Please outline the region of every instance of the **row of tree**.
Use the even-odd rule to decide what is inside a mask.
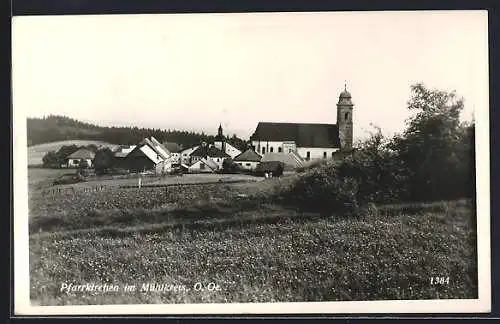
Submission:
[[[113,144],[122,144],[127,145],[136,144],[146,137],[153,136],[162,142],[168,141],[177,143],[187,148],[198,145],[203,141],[210,142],[214,141],[214,136],[203,133],[174,130],[166,130],[146,128],[130,127],[104,127],[78,121],[64,116],[51,115],[43,118],[28,118],[27,125],[27,134],[28,142],[32,145],[56,141],[69,140],[98,140],[107,142]],[[234,134],[230,137],[226,136],[226,140],[232,145],[241,150],[245,150],[247,142]]]

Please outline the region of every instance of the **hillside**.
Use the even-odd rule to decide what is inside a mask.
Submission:
[[[67,145],[87,146],[92,144],[98,146],[108,147],[112,149],[117,145],[102,141],[88,140],[66,140],[64,141],[59,141],[40,144],[34,145],[28,147],[28,165],[39,165],[43,163],[42,159],[44,155],[50,151],[58,151],[62,146]]]
[[[27,118],[27,132],[28,146],[33,146],[39,144],[72,140],[80,140],[104,142],[108,144],[136,144],[145,137],[153,136],[162,142],[166,141],[179,143],[185,147],[197,145],[202,141],[213,141],[214,136],[201,133],[176,130],[166,130],[146,128],[130,127],[108,127],[85,123],[65,116],[52,115],[42,118]],[[241,150],[246,149],[246,141],[233,135],[232,137],[226,137],[229,143]]]

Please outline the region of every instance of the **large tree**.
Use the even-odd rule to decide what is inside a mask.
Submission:
[[[114,159],[114,155],[112,151],[108,148],[106,147],[98,150],[97,151],[94,158],[94,163],[93,161],[95,171],[99,174],[103,174],[107,172],[109,168],[113,166]]]
[[[426,88],[423,84],[419,83],[411,86],[412,95],[408,103],[408,109],[415,113],[407,121],[407,129],[393,140],[393,146],[406,167],[410,181],[408,182],[409,190],[412,199],[421,200],[448,199],[464,195],[469,184],[469,179],[472,172],[470,164],[471,154],[470,146],[465,145],[469,142],[467,129],[468,125],[460,122],[460,114],[464,106],[463,98],[458,98],[455,92],[449,92]]]

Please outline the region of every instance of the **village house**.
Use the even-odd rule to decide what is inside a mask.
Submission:
[[[114,154],[113,166],[117,168],[125,168],[126,166],[124,162],[126,156],[133,151],[136,147],[136,145],[121,145],[114,149],[113,156]]]
[[[260,162],[274,162],[272,161],[281,162],[284,166],[285,170],[293,170],[297,168],[305,166],[305,161],[294,151],[290,151],[292,152],[270,153],[264,154]]]
[[[219,167],[214,161],[209,158],[201,158],[194,163],[188,167],[188,171],[192,173],[212,173],[218,170],[220,168]]]
[[[164,142],[163,145],[168,151],[171,154],[170,159],[173,167],[178,167],[181,163],[181,158],[182,146],[177,143],[173,142]]]
[[[245,170],[251,171],[255,170],[255,169],[263,157],[260,155],[251,148],[248,148],[248,149],[234,158],[234,162],[238,165],[240,169]]]
[[[93,165],[93,161],[95,157],[95,153],[91,150],[83,148],[82,148],[71,154],[66,157],[65,161],[68,168],[74,168],[79,166],[81,161],[86,161],[88,165],[88,167],[92,167]]]
[[[170,171],[171,167],[170,154],[166,148],[153,137],[149,138],[151,139],[146,138],[141,141],[131,152],[126,155],[123,162],[123,166],[133,172],[138,172],[153,171],[158,174]]]
[[[351,100],[351,94],[345,89],[341,92],[337,106],[337,124],[292,123],[264,122],[259,122],[254,133],[250,139],[255,150],[265,158],[266,154],[271,153],[286,153],[295,152],[303,159],[308,160],[330,158],[334,156],[334,153],[340,150],[348,150],[352,148],[353,138],[353,104]]]
[[[192,153],[199,148],[199,145],[195,146],[182,150],[180,154],[181,156],[181,164],[190,165],[191,163],[191,153]]]
[[[230,156],[219,149],[213,145],[210,145],[204,142],[194,151],[190,155],[191,159],[189,164],[193,165],[197,162],[203,159],[211,161],[210,163],[216,165],[217,169],[221,169],[223,164],[224,159],[230,158]]]

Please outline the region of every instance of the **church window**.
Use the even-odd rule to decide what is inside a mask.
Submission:
[[[344,116],[346,121],[347,119],[348,121],[349,115],[349,114],[347,111]]]
[[[265,147],[262,147],[262,154],[265,154]]]
[[[306,157],[309,161],[310,157],[310,153],[309,150],[306,154]]]
[[[272,154],[273,150],[273,147],[270,147],[270,151]]]
[[[278,152],[281,153],[282,152],[282,148],[280,147],[278,147]]]

